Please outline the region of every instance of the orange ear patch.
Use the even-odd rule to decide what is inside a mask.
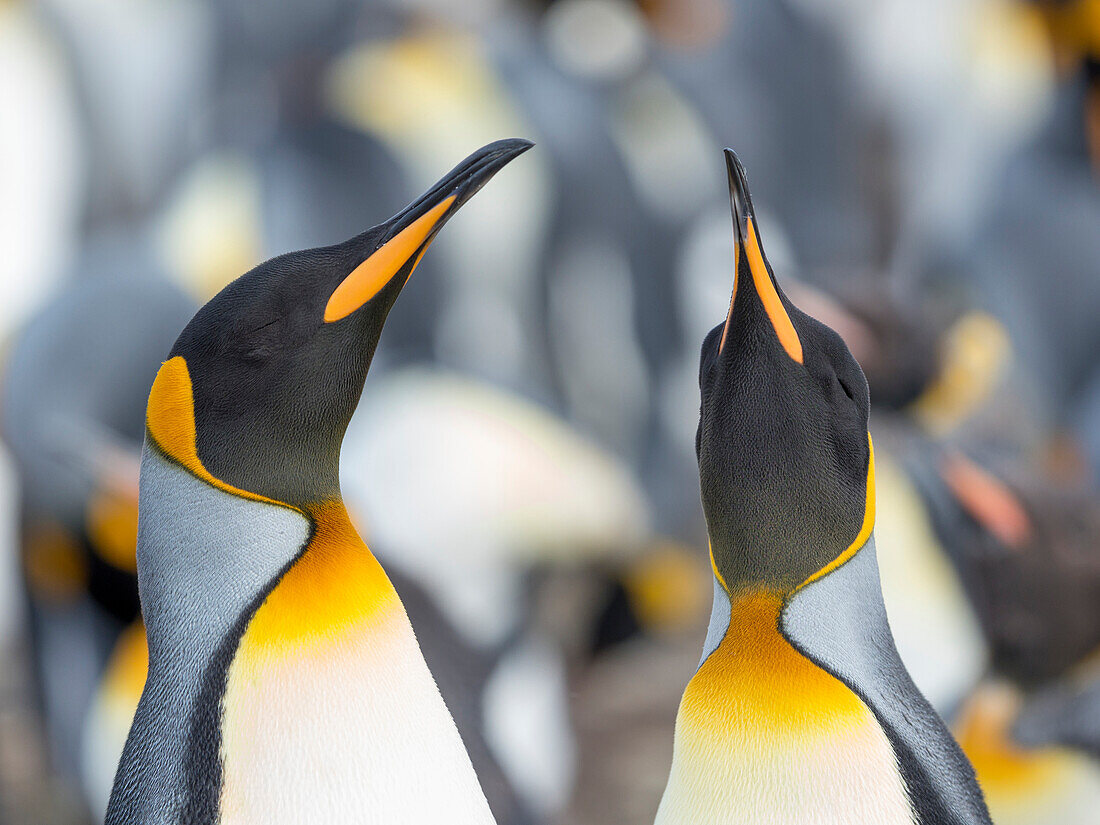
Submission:
[[[780,341],[789,356],[798,363],[803,363],[803,352],[801,342],[771,279],[764,261],[755,229],[754,220],[750,217],[747,223],[746,253],[756,290]]]
[[[192,385],[185,359],[179,355],[162,364],[150,395],[147,416],[148,435],[161,451],[200,479],[217,488],[243,498],[285,507],[303,513],[314,527],[307,548],[289,568],[254,615],[241,644],[243,650],[265,649],[271,644],[290,646],[306,641],[324,642],[340,638],[339,630],[373,618],[384,618],[402,607],[399,599],[383,570],[352,525],[341,502],[322,502],[301,508],[231,486],[210,474],[197,455]]]
[[[162,365],[153,384],[148,401],[146,422],[149,435],[163,453],[200,479],[222,490],[244,498],[285,506],[290,506],[269,498],[234,487],[213,476],[202,463],[197,454],[197,440],[192,385],[186,361],[182,356],[175,356]]]
[[[38,599],[54,603],[68,602],[82,592],[87,585],[89,572],[87,563],[75,536],[59,524],[48,520],[30,524],[22,547],[24,574],[30,589]]]
[[[197,439],[193,405],[192,385],[186,361],[182,356],[176,356],[163,363],[151,389],[147,409],[147,426],[150,434],[162,451],[194,473],[205,472],[197,457],[196,443]]]
[[[451,196],[441,202],[390,239],[353,270],[337,287],[330,297],[325,310],[324,319],[326,323],[342,319],[358,309],[374,297],[419,250],[419,254],[413,265],[414,270],[422,256],[431,233],[455,200],[455,196]]]

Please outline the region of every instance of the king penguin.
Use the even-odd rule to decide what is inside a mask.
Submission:
[[[874,459],[868,429],[869,395],[861,370],[836,332],[798,310],[781,291],[764,254],[743,168],[732,151],[725,150],[736,234],[736,274],[728,317],[703,340],[700,371],[701,407],[697,452],[714,584],[712,614],[702,659],[680,702],[670,775],[656,818],[658,825],[715,825],[723,823],[906,825],[966,825],[991,822],[972,768],[940,719],[913,684],[896,652],[882,599],[874,543]]]
[[[462,741],[425,663],[402,604],[384,571],[353,528],[341,498],[339,476],[340,443],[357,404],[387,314],[432,239],[449,217],[504,165],[531,146],[526,140],[505,140],[483,147],[397,216],[341,244],[276,257],[234,281],[200,310],[180,335],[152,385],[147,411],[139,503],[138,576],[149,647],[149,673],[112,790],[106,825],[184,823],[493,822]]]

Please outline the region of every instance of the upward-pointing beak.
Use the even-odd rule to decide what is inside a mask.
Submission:
[[[331,295],[325,310],[324,321],[331,322],[339,320],[354,312],[373,298],[399,274],[407,281],[432,240],[448,219],[506,164],[533,146],[532,142],[521,139],[506,139],[487,145],[468,157],[418,199],[388,221],[378,244],[361,263],[344,278]]]
[[[740,249],[744,245],[748,230],[748,224],[750,217],[754,217],[754,213],[751,198],[743,166],[734,152],[727,147],[724,152],[727,170],[731,209],[735,231],[735,241]]]
[[[785,307],[773,275],[765,257],[759,239],[754,210],[744,168],[734,152],[727,148],[725,152],[732,214],[735,232],[735,277],[730,306],[722,336],[719,351],[724,349],[728,335],[739,290],[743,292],[742,300],[750,300],[754,292],[761,302],[772,327],[787,354],[798,363],[803,363],[802,345]],[[741,288],[741,281],[748,281],[747,288]]]

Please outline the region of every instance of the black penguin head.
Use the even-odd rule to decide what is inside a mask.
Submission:
[[[469,157],[418,200],[386,222],[337,245],[283,255],[263,263],[226,287],[198,312],[174,344],[170,358],[182,357],[192,386],[196,457],[213,476],[235,487],[287,503],[298,504],[337,496],[340,443],[355,408],[388,312],[433,237],[456,210],[507,163],[533,145],[525,140],[507,140],[488,145]]]
[[[743,168],[733,152],[725,150],[735,228],[736,277],[727,319],[707,335],[701,352],[700,379],[702,402],[697,441],[702,497],[716,570],[729,590],[759,587],[788,593],[845,552],[863,530],[868,498],[870,447],[867,429],[869,398],[865,376],[840,337],[833,330],[798,310],[780,289],[763,250]]]

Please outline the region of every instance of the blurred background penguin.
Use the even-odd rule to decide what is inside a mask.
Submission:
[[[651,821],[665,783],[677,703],[704,637],[711,591],[695,458],[698,347],[730,289],[729,220],[718,149],[732,144],[747,165],[770,259],[793,302],[840,332],[869,379],[878,477],[878,555],[890,622],[906,667],[969,752],[997,823],[1089,823],[1099,793],[1100,505],[1100,326],[1100,8],[1094,0],[541,0],[252,2],[240,0],[9,0],[0,3],[0,289],[3,540],[8,543],[0,590],[0,823],[85,823],[100,817],[146,668],[133,574],[136,468],[146,396],[157,366],[196,305],[264,258],[340,240],[384,218],[435,179],[439,157],[458,157],[503,134],[526,134],[538,149],[462,210],[393,311],[371,387],[347,434],[342,461],[345,501],[368,543],[376,539],[500,823],[635,823]]]

